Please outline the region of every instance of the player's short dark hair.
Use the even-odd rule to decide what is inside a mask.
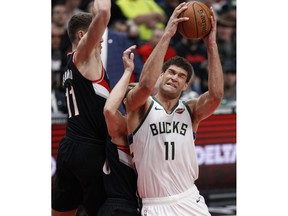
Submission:
[[[176,56],[170,59],[165,62],[164,63],[162,67],[162,72],[164,72],[172,65],[174,65],[183,69],[187,72],[187,76],[186,83],[188,83],[193,75],[194,74],[194,70],[190,62],[189,62],[184,58],[180,56]]]
[[[68,34],[71,42],[73,43],[76,39],[76,35],[79,30],[81,30],[85,32],[87,32],[88,28],[92,21],[92,14],[90,13],[85,12],[81,12],[72,16],[70,20],[69,19],[68,28]]]

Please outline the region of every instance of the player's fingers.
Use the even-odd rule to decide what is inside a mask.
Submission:
[[[129,57],[130,53],[132,53],[132,51],[136,49],[136,45],[133,45],[131,46],[123,52],[123,57]]]
[[[130,58],[133,62],[134,60],[134,53],[131,53],[130,56]]]
[[[122,59],[125,60],[130,56],[128,55],[132,52],[128,49],[127,49],[123,52]]]
[[[177,18],[179,15],[180,14],[185,10],[188,8],[187,3],[184,2],[180,4],[174,9],[173,16],[174,14]]]
[[[133,45],[129,48],[132,50],[136,49],[136,45]]]
[[[177,24],[181,22],[189,20],[189,17],[183,17],[179,18],[176,20],[175,21]]]
[[[136,49],[136,45],[133,45],[131,46],[127,49],[123,52],[129,52],[127,53],[131,52]]]
[[[175,9],[171,17],[172,25],[175,24],[177,25],[180,21],[181,22],[189,20],[189,17],[179,17],[180,14],[188,8],[187,3],[183,2],[184,3],[179,4]]]
[[[211,22],[215,23],[216,21],[216,16],[213,8],[211,5],[210,9],[212,13],[211,20]]]
[[[175,11],[177,11],[183,8],[184,7],[185,8],[186,7],[187,9],[187,3],[185,2],[183,2],[179,4],[174,10]]]
[[[211,12],[213,17],[215,17],[216,16],[214,10],[212,6],[211,5],[210,10]]]
[[[210,9],[212,13],[212,16],[210,17],[212,28],[213,29],[217,28],[216,27],[217,20],[216,19],[215,13],[212,6],[211,5]]]
[[[123,53],[123,55],[127,56],[128,55],[132,52],[131,51],[130,49],[126,49]]]

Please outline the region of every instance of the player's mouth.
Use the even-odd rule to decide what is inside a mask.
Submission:
[[[167,86],[170,86],[176,89],[177,89],[177,86],[175,84],[171,83],[166,83]]]

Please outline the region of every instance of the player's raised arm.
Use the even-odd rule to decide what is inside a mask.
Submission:
[[[223,73],[217,45],[216,40],[217,23],[215,14],[211,6],[211,10],[214,16],[211,16],[211,21],[212,27],[210,32],[203,40],[205,44],[207,49],[208,59],[208,91],[201,95],[198,100],[194,101],[188,101],[188,103],[192,109],[192,113],[194,113],[194,121],[196,125],[202,120],[206,118],[212,114],[217,108],[221,102],[224,92],[224,88]]]
[[[113,143],[120,145],[125,145],[123,138],[127,136],[127,131],[126,122],[120,111],[118,110],[122,102],[126,92],[130,79],[132,73],[134,69],[134,55],[132,52],[136,48],[135,44],[127,49],[123,53],[123,57],[124,72],[121,78],[117,83],[111,92],[106,102],[104,109],[104,114],[107,126],[108,132],[111,137]]]
[[[133,111],[139,108],[145,104],[146,100],[151,94],[159,77],[166,52],[172,37],[173,37],[177,30],[178,23],[189,19],[186,17],[178,18],[180,13],[187,9],[186,3],[180,3],[175,9],[168,22],[163,35],[157,45],[153,50],[149,57],[145,63],[142,70],[138,85],[137,85],[131,90],[127,96],[127,101],[126,106],[128,111]]]
[[[107,26],[110,19],[111,14],[110,9],[111,11],[111,0],[94,0],[94,6],[92,10],[93,18],[92,22],[91,23],[86,34],[87,35],[84,35],[77,48],[78,53],[77,56],[77,61],[78,63],[87,61],[88,57],[91,55],[92,51],[98,44],[98,42],[100,46],[100,41],[102,40],[102,36]]]

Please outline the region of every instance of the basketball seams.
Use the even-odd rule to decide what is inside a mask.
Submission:
[[[208,27],[207,25],[207,29],[212,29],[211,28],[211,23],[210,16],[211,18],[211,13],[209,10],[207,13],[207,8],[203,7],[203,5],[200,5],[199,3],[199,5],[203,10],[205,14],[205,18],[206,16],[208,20],[207,20],[206,24],[209,25],[209,28]],[[204,37],[211,31],[207,31],[207,33],[202,37]],[[209,15],[208,13],[209,11]]]
[[[196,13],[194,5],[197,3],[197,5],[200,5],[196,2],[193,2],[192,5],[193,12],[194,18],[194,20],[196,24],[196,29],[197,35],[196,33],[196,38],[198,38],[198,21],[196,15]]]
[[[188,33],[186,32],[184,27],[183,22],[179,23],[181,24],[181,32],[185,35]],[[186,15],[184,10],[183,15],[184,18]],[[185,22],[185,21],[184,20],[184,22]],[[186,22],[187,22],[187,21],[186,20]]]
[[[200,2],[196,1],[192,1],[187,3],[188,8],[184,11],[181,13],[179,17],[189,17],[189,21],[184,21],[178,24],[178,30],[181,34],[183,36],[189,39],[197,39],[202,38],[208,34],[210,32],[211,28],[211,22],[210,18],[212,14],[209,9],[206,5]]]

